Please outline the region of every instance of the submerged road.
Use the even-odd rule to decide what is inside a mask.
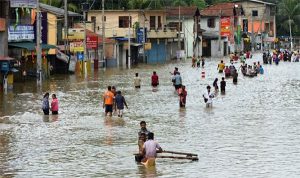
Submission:
[[[43,88],[37,88],[35,81],[15,85],[14,91],[0,97],[0,175],[10,177],[191,177],[300,177],[300,86],[299,63],[281,62],[278,66],[272,65],[264,65],[265,74],[252,78],[243,77],[240,72],[237,86],[232,84],[232,79],[227,80],[226,95],[218,95],[214,100],[213,109],[206,109],[202,96],[207,84],[212,85],[214,78],[218,77],[220,82],[222,75],[217,72],[217,65],[220,59],[206,59],[205,79],[201,79],[201,69],[191,68],[191,60],[159,65],[141,65],[130,70],[124,69],[109,69],[104,72],[100,71],[86,78],[74,75],[53,75],[50,80],[43,83]],[[198,153],[199,161],[195,162],[183,160],[157,159],[157,164],[155,168],[149,169],[135,163],[133,153],[137,152],[137,133],[139,129],[139,124],[141,120],[146,120],[148,129],[155,133],[155,139],[159,142],[163,149],[175,151]],[[102,107],[102,95],[108,85],[115,85],[124,95],[130,108],[125,111],[123,119],[119,119],[115,116],[111,119],[105,119]],[[180,109],[177,96],[172,85],[170,72],[174,70],[174,66],[178,66],[188,93],[186,109]],[[41,108],[42,95],[46,92],[56,93],[59,100],[60,109],[58,117],[44,117]],[[151,73],[156,70],[161,80],[157,91],[153,92],[150,83]],[[133,89],[133,77],[137,71],[142,79],[142,86],[140,90]],[[249,62],[262,61],[260,54],[256,54]],[[229,58],[224,61],[229,64]],[[235,63],[237,68],[241,64]]]

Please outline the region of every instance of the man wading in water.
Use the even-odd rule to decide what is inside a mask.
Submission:
[[[112,116],[113,109],[114,99],[114,95],[111,90],[111,86],[108,86],[108,90],[104,93],[103,98],[103,108],[105,108],[105,116],[110,115],[108,116]]]

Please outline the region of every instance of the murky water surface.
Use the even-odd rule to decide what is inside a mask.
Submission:
[[[218,60],[206,60],[206,79],[201,79],[201,69],[192,69],[189,61],[176,62],[162,65],[141,65],[130,70],[122,69],[109,69],[105,72],[101,71],[86,78],[74,75],[64,75],[54,76],[48,81],[44,83],[42,89],[36,88],[36,82],[29,82],[16,84],[14,90],[6,95],[1,94],[0,111],[0,175],[12,177],[145,177],[300,177],[300,84],[299,63],[282,62],[279,66],[271,65],[265,65],[265,74],[254,78],[239,76],[238,85],[233,85],[231,79],[227,81],[227,94],[215,97],[213,109],[206,109],[203,101],[202,94],[207,84],[211,85],[215,77],[222,78],[216,68]],[[194,162],[182,160],[158,159],[156,167],[151,170],[135,163],[133,155],[137,150],[137,133],[141,119],[148,123],[148,128],[155,133],[156,138],[164,149],[169,150],[191,152],[199,154],[199,162]],[[115,85],[117,89],[122,91],[129,105],[129,110],[125,110],[125,117],[121,119],[105,119],[102,107],[102,95],[108,85]],[[171,84],[170,73],[176,65],[181,73],[188,92],[186,110],[179,109],[178,99]],[[60,102],[59,117],[44,117],[40,108],[42,96],[44,92],[56,93]],[[153,92],[150,86],[150,77],[153,70],[156,70],[160,78],[160,85],[157,92]],[[142,87],[139,91],[133,88],[133,75],[138,71],[142,79]],[[255,55],[251,62],[258,60],[262,61],[259,55]]]

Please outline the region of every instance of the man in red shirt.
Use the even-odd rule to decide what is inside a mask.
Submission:
[[[159,78],[155,71],[153,71],[153,74],[151,78],[151,84],[153,87],[157,87],[159,84]]]

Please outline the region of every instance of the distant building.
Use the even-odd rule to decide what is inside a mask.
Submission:
[[[259,0],[240,0],[236,2],[239,6],[243,8],[243,12],[242,16],[238,10],[237,13],[239,17],[239,25],[240,23],[244,39],[244,49],[249,50],[251,46],[253,50],[254,49],[259,50],[265,49],[269,49],[273,47],[274,42],[276,38],[276,5],[273,3],[266,2]]]
[[[114,65],[124,67],[128,66],[128,44],[129,32],[130,30],[131,48],[131,63],[134,64],[142,62],[149,63],[163,63],[170,59],[175,52],[168,46],[169,40],[173,41],[173,39],[177,38],[177,31],[166,27],[166,12],[163,10],[147,10],[143,11],[139,10],[130,10],[126,11],[120,10],[105,10],[104,22],[105,24],[105,38],[112,38],[116,40],[114,55],[111,60],[115,60],[115,62],[109,62],[116,64]],[[86,27],[90,30],[102,36],[102,14],[101,10],[91,10],[88,14],[88,21],[92,22]],[[143,32],[145,27],[146,31],[145,36]],[[145,53],[145,61],[143,56]],[[143,47],[144,42],[145,42],[145,47]],[[144,36],[147,38],[144,40]]]
[[[234,45],[234,27],[233,25],[234,17],[233,13],[234,3],[220,3],[208,7],[204,9],[200,12],[201,18],[200,25],[201,23],[201,28],[205,30],[202,37],[203,39],[202,44],[203,56],[219,57],[228,55],[228,53],[235,50]]]
[[[173,7],[167,8],[167,21],[168,27],[176,29],[180,34],[180,38],[175,39],[175,42],[179,43],[178,42],[179,39],[180,41],[180,48],[181,50],[185,50],[185,55],[188,57],[192,57],[194,54],[194,45],[193,47],[194,39],[194,14],[197,9],[196,5],[191,7]],[[173,42],[174,47],[175,49],[178,45],[174,43]],[[202,54],[201,50],[200,48],[200,54]]]

